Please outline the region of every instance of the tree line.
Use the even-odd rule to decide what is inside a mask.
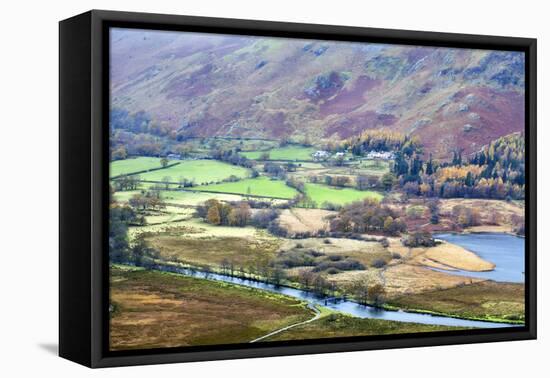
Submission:
[[[143,237],[138,237],[134,243],[130,245],[128,237],[128,226],[134,224],[145,224],[143,215],[130,204],[121,204],[115,201],[111,194],[109,217],[109,258],[111,263],[129,263],[138,266],[144,266],[146,267],[154,265],[155,261],[159,256],[159,252],[153,248],[149,246]],[[145,198],[153,198],[150,196],[144,196]],[[138,208],[142,208],[141,204]]]
[[[370,233],[374,232],[392,236],[398,235],[406,231],[406,225],[396,212],[387,206],[381,204],[377,201],[369,199],[362,201],[357,201],[345,206],[339,211],[338,215],[330,221],[330,228],[332,232],[355,233]]]
[[[520,132],[496,139],[480,151],[467,158],[463,157],[461,151],[455,151],[451,161],[442,163],[434,161],[431,154],[426,162],[415,152],[409,157],[398,150],[393,166],[392,171],[398,179],[397,183],[408,194],[429,197],[452,198],[483,198],[506,199],[524,199],[525,184],[524,137]]]

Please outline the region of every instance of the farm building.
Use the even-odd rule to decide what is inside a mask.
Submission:
[[[379,151],[370,151],[366,156],[367,159],[376,159],[387,160],[391,160],[395,158],[395,156],[393,152]]]
[[[322,150],[318,150],[312,154],[312,157],[317,160],[320,160],[327,159],[330,157],[330,153],[326,151]]]

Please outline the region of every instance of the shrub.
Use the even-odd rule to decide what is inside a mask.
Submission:
[[[423,206],[411,206],[407,208],[406,213],[407,217],[410,219],[419,219],[423,216],[425,209]]]
[[[432,236],[429,232],[416,232],[409,235],[402,240],[402,244],[410,248],[419,247],[432,247],[436,245],[436,243]]]
[[[312,272],[318,272],[327,271],[330,269],[336,269],[342,271],[361,270],[365,270],[365,266],[358,261],[353,259],[346,259],[338,261],[324,261],[315,266]]]
[[[279,266],[286,268],[291,268],[303,266],[315,266],[317,262],[315,258],[319,257],[318,253],[314,251],[302,250],[293,250],[289,251],[281,251],[275,259],[274,261],[274,265]]]
[[[338,211],[342,208],[342,206],[338,204],[333,203],[328,201],[326,201],[321,204],[321,206],[322,208],[327,210]]]
[[[465,227],[476,226],[480,224],[481,220],[480,211],[476,208],[472,208],[466,207],[462,205],[455,205],[452,210],[452,214],[454,221],[460,225],[460,226]]]
[[[250,199],[247,201],[251,208],[256,209],[269,209],[271,204],[270,203],[269,201],[254,200]]]
[[[375,284],[368,287],[368,299],[376,305],[381,305],[385,301],[386,291],[384,287],[380,284]]]
[[[287,237],[288,233],[286,229],[280,226],[277,220],[275,219],[270,222],[267,228],[268,232],[269,232],[273,235],[283,237]]]
[[[382,268],[387,265],[386,261],[382,259],[377,259],[372,262],[371,266],[375,268]]]
[[[258,228],[268,228],[269,224],[277,218],[279,214],[276,210],[270,209],[261,210],[256,212],[251,218],[251,224]]]
[[[307,252],[311,255],[315,257],[325,256],[325,254],[321,252],[311,249]]]
[[[519,235],[525,235],[525,224],[524,217],[522,216],[514,215],[512,216],[513,232]]]

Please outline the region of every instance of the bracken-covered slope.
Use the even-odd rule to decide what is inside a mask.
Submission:
[[[369,44],[187,33],[112,29],[111,34],[111,76],[112,106],[132,112],[145,111],[154,121],[171,127],[182,136],[232,136],[272,138],[291,137],[297,139],[306,136],[317,140],[340,139],[355,135],[366,129],[384,127],[420,136],[427,150],[440,157],[446,157],[451,150],[462,149],[467,153],[475,151],[496,138],[524,129],[524,58],[523,53],[392,45]]]

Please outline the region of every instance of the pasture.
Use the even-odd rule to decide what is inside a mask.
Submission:
[[[242,200],[241,196],[229,194],[225,194],[205,193],[201,192],[179,191],[161,191],[161,197],[166,203],[171,204],[182,206],[196,206],[210,199],[216,199],[226,201],[237,201]]]
[[[110,163],[110,177],[114,177],[125,174],[130,174],[156,168],[161,168],[160,158],[154,157],[137,157],[128,159],[114,161]],[[171,160],[170,163],[174,163]]]
[[[227,182],[225,183],[194,187],[193,190],[202,191],[206,191],[233,194],[260,196],[285,199],[291,199],[298,193],[295,189],[288,186],[281,180],[273,180],[264,176],[246,179],[234,182]]]
[[[218,182],[231,176],[235,176],[239,178],[246,178],[249,174],[249,170],[245,168],[237,166],[214,160],[186,160],[177,165],[159,170],[140,174],[140,179],[148,181],[163,181],[168,177],[170,182],[178,182],[184,178],[188,180],[194,181],[196,185],[204,185],[213,182]]]
[[[389,172],[390,168],[390,161],[382,160],[363,160],[356,166],[357,174],[376,175],[382,175],[385,173]]]
[[[362,191],[350,188],[338,188],[321,184],[309,183],[305,183],[305,190],[308,196],[315,202],[317,207],[323,207],[324,202],[340,205],[344,205],[356,201],[367,199],[381,200],[384,196],[380,193],[375,191]]]
[[[210,199],[216,199],[226,201],[237,201],[242,200],[242,196],[230,194],[225,194],[209,193],[185,191],[170,190],[166,191],[161,189],[160,194],[161,198],[168,204],[179,206],[192,207],[196,206]],[[132,190],[130,191],[118,191],[114,193],[114,200],[121,202],[126,202],[136,195],[142,192],[139,190]],[[143,182],[140,186],[145,189],[147,187],[152,185],[147,185]]]
[[[255,151],[241,152],[240,154],[250,159],[255,160],[259,160],[266,152],[269,156],[268,160],[295,161],[295,160],[304,161],[313,161],[312,155],[315,151],[315,149],[311,147],[295,146],[285,146],[263,151]]]

